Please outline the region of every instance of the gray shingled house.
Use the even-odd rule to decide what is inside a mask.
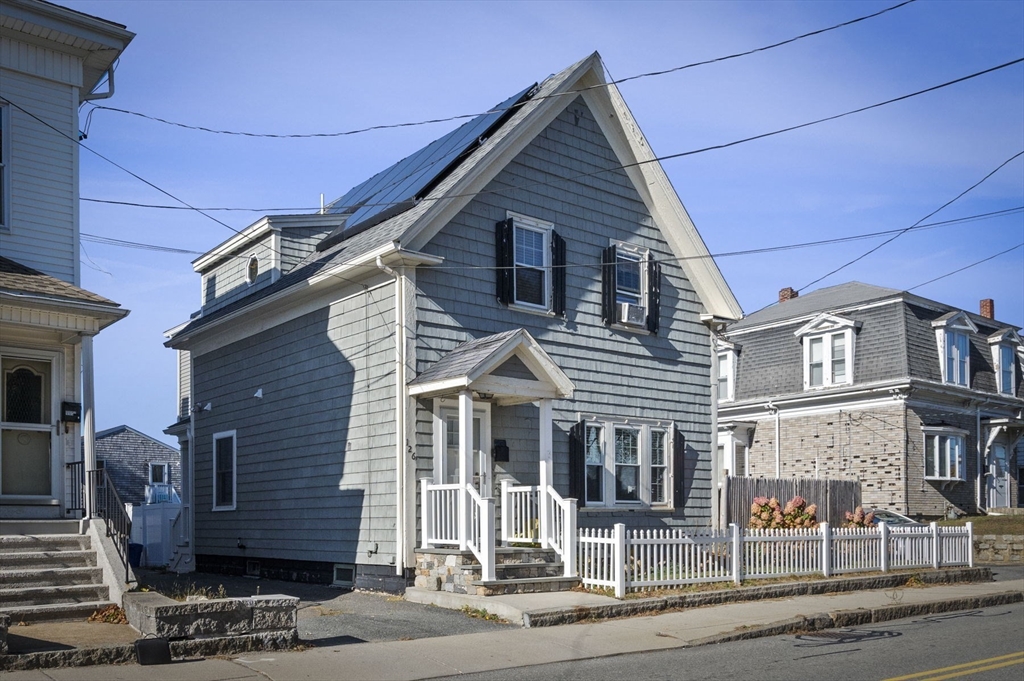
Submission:
[[[992,299],[981,300],[979,315],[898,290],[852,282],[797,296],[791,288],[781,290],[779,303],[729,325],[718,341],[719,455],[727,474],[743,476],[859,479],[865,505],[890,509],[919,517],[938,517],[951,512],[974,514],[1021,503],[1018,487],[1024,462],[1024,388],[1021,369],[1024,351],[1018,329],[995,319]]]
[[[218,570],[399,589],[410,581],[417,558],[432,550],[474,557],[488,582],[502,544],[536,543],[554,550],[571,576],[576,526],[705,527],[715,518],[713,344],[709,325],[740,318],[741,311],[657,160],[595,54],[509,99],[363,183],[315,215],[267,216],[193,262],[202,279],[202,310],[167,336],[180,355],[179,421],[167,431],[178,435],[183,449],[185,504],[175,569]]]
[[[125,425],[121,425],[96,433],[96,451],[97,467],[105,469],[122,502],[138,505],[145,503],[145,489],[148,484],[171,484],[180,496],[180,452],[172,447]]]

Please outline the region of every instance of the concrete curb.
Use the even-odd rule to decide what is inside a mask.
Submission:
[[[551,608],[522,612],[522,620],[525,627],[553,626],[577,622],[655,614],[676,610],[756,600],[764,600],[865,590],[889,589],[903,587],[912,579],[928,585],[941,584],[983,582],[992,580],[991,569],[987,567],[973,567],[884,574],[859,577],[848,577],[717,590],[651,598],[624,600],[609,604],[593,606],[580,605],[569,608]]]
[[[0,655],[0,672],[103,665],[133,664],[137,661],[134,645],[122,645],[20,654]],[[283,650],[294,648],[299,643],[296,629],[284,631],[225,637],[170,641],[171,657],[176,660],[219,655],[233,655],[252,651]]]
[[[1009,591],[981,596],[904,605],[898,604],[870,609],[847,610],[796,617],[770,624],[694,640],[687,647],[701,646],[789,634],[794,634],[878,623],[911,617],[974,609],[1024,602],[1024,592]]]

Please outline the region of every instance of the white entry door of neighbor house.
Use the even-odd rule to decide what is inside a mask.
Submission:
[[[492,476],[491,456],[487,445],[490,441],[490,414],[489,403],[474,409],[473,426],[473,468],[471,482],[483,498],[491,496]],[[459,413],[457,407],[442,405],[440,412],[440,425],[442,430],[440,440],[443,446],[439,462],[442,482],[451,484],[459,482]]]
[[[989,469],[987,479],[987,500],[989,508],[1004,508],[1009,506],[1008,468],[1007,449],[1005,445],[997,443],[992,445],[989,454]]]
[[[0,360],[0,495],[9,502],[49,500],[53,498],[54,478],[59,472],[53,464],[55,429],[53,422],[53,373],[52,362],[44,359],[3,356]]]

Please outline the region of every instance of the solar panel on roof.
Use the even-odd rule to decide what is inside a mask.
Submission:
[[[438,183],[473,149],[514,113],[514,107],[526,99],[535,88],[534,84],[494,107],[491,111],[480,115],[360,184],[332,203],[327,212],[337,214],[351,213],[343,226],[331,234],[318,245],[318,250],[323,250],[356,233],[379,223],[412,207]]]

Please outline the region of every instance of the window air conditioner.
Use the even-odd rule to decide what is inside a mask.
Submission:
[[[631,325],[643,325],[646,321],[646,312],[645,307],[629,303],[619,303],[619,322]]]

